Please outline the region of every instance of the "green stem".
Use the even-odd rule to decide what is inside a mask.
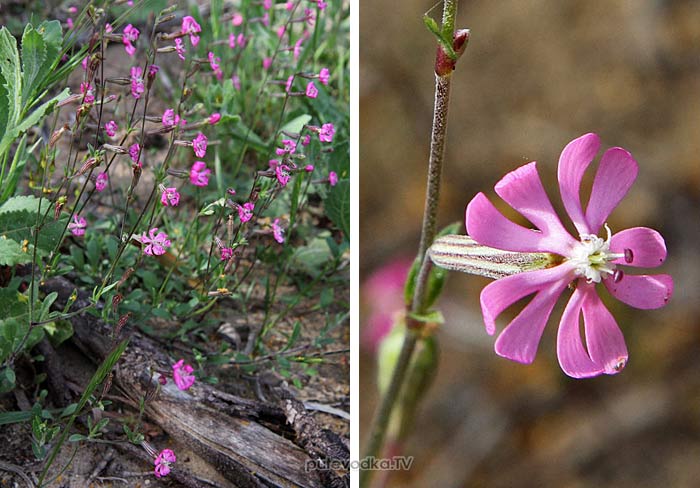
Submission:
[[[430,262],[425,259],[426,252],[435,237],[440,187],[445,145],[451,81],[451,72],[441,76],[436,73],[434,114],[432,131],[425,205],[418,256],[421,260],[421,268],[413,295],[410,311],[419,314],[424,313]],[[381,401],[374,419],[365,453],[365,458],[376,458],[382,454],[388,426],[395,406],[398,402],[402,388],[406,380],[409,367],[421,331],[419,323],[408,323],[407,332],[388,388]],[[457,0],[444,0],[442,30],[444,36],[451,39],[453,35],[457,8]],[[360,487],[368,488],[375,470],[362,470],[360,474]]]

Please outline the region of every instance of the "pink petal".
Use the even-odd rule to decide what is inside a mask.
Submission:
[[[466,223],[467,233],[480,244],[502,250],[522,252],[554,252],[558,254],[563,254],[559,248],[563,245],[558,240],[546,239],[541,232],[525,228],[511,221],[501,214],[483,193],[478,193],[467,206],[466,213]]]
[[[644,227],[637,227],[621,231],[613,235],[610,242],[610,248],[612,252],[619,253],[623,253],[626,248],[632,250],[632,261],[628,263],[622,258],[615,260],[614,263],[638,267],[656,267],[663,263],[667,254],[665,242],[662,236],[656,231],[652,229]]]
[[[591,233],[596,234],[610,214],[626,194],[636,178],[638,171],[638,165],[629,152],[619,147],[615,147],[607,150],[603,155],[597,172],[594,181],[591,194],[586,212],[586,217]]]
[[[550,284],[540,291],[507,327],[503,331],[496,340],[495,350],[498,355],[521,363],[530,364],[534,360],[542,334],[553,308],[562,292],[567,285],[567,281],[561,280]]]
[[[480,297],[482,312],[487,332],[492,336],[495,331],[495,320],[504,310],[522,298],[545,288],[553,283],[563,283],[564,287],[573,276],[573,269],[565,264],[550,268],[526,272],[509,276],[495,281],[486,286],[482,291]]]
[[[580,200],[580,187],[584,172],[593,160],[600,146],[600,139],[596,134],[588,133],[572,141],[565,147],[560,156],[558,170],[558,177],[561,195],[566,210],[580,234],[590,234],[589,228],[583,212]]]
[[[555,250],[559,254],[563,254],[577,243],[569,234],[563,226],[552,205],[544,189],[537,171],[536,162],[531,162],[509,173],[496,184],[495,191],[499,196],[542,231],[543,236],[551,237],[556,236],[552,241],[562,248]]]
[[[560,366],[567,375],[576,378],[582,378],[596,376],[602,373],[602,368],[592,361],[583,345],[580,329],[580,317],[585,295],[583,287],[577,287],[570,299],[563,313],[559,326],[557,338],[557,354]]]
[[[611,278],[603,280],[605,285],[611,294],[621,301],[633,307],[640,309],[654,309],[662,307],[666,305],[672,296],[674,287],[672,277],[666,274],[650,275],[634,275],[624,274],[621,280],[616,283]]]
[[[594,286],[590,285],[585,292],[586,296],[583,306],[584,325],[588,349],[591,359],[600,366],[604,374],[616,374],[625,366],[628,356],[626,345],[621,331],[612,315],[603,304],[595,290]]]
[[[557,340],[557,353],[562,370],[567,374],[575,378],[582,378],[596,376],[603,373],[608,374],[616,374],[623,368],[627,361],[628,354],[622,334],[613,317],[603,304],[597,294],[593,285],[580,282],[566,307],[561,320]],[[583,311],[587,350],[583,345],[581,338],[580,323],[581,311]]]

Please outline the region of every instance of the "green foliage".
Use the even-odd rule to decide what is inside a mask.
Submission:
[[[10,266],[32,262],[36,233],[36,253],[39,258],[45,256],[56,247],[66,225],[67,217],[63,217],[58,220],[50,220],[37,228],[37,224],[49,204],[47,200],[41,200],[32,196],[17,196],[8,200],[0,206],[0,265],[6,265]]]
[[[40,122],[45,115],[52,111],[58,102],[68,97],[69,93],[67,88],[41,105],[35,106],[43,97],[51,82],[48,75],[54,70],[59,61],[63,41],[60,23],[56,21],[43,21],[36,29],[30,24],[26,25],[22,38],[22,54],[21,61],[15,38],[6,27],[0,27],[0,186],[1,190],[0,203],[8,198],[14,191],[17,181],[17,174],[22,168],[15,164],[6,169],[7,156],[11,146],[23,133]]]
[[[345,238],[349,240],[350,232],[350,184],[349,180],[340,180],[336,185],[328,191],[328,195],[325,202],[326,206],[326,211],[329,218],[343,233]]]

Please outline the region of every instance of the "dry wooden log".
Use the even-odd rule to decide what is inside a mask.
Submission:
[[[349,462],[349,454],[345,445],[339,437],[322,429],[306,414],[303,405],[289,397],[283,401],[294,406],[294,418],[290,418],[290,411],[279,405],[271,405],[225,393],[199,381],[186,391],[181,391],[170,381],[158,389],[158,371],[170,371],[172,362],[158,347],[157,343],[136,331],[124,330],[121,335],[130,334],[130,343],[115,369],[114,382],[123,395],[137,403],[141,398],[147,398],[145,413],[176,441],[188,447],[213,466],[237,487],[299,487],[348,486],[348,471],[319,470],[318,458],[322,457],[336,465]],[[113,345],[110,327],[92,315],[82,314],[70,318],[74,331],[73,341],[89,358],[100,363],[110,352]],[[67,279],[58,277],[47,281],[43,287],[45,292],[58,292],[57,306],[61,308],[75,288]],[[80,292],[72,310],[89,305],[88,294]],[[283,433],[297,440],[297,444],[285,437]]]

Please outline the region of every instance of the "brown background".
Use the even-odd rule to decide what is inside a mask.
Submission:
[[[497,201],[492,186],[509,170],[535,159],[550,197],[561,210],[556,181],[556,166],[561,149],[571,140],[587,132],[598,132],[604,145],[628,148],[640,165],[639,177],[629,194],[608,220],[613,231],[640,225],[658,229],[666,239],[670,256],[661,271],[673,274],[676,292],[667,308],[641,312],[604,297],[625,334],[630,355],[629,364],[621,375],[580,381],[569,379],[560,371],[555,354],[556,329],[562,306],[554,311],[533,366],[521,366],[493,354],[493,338],[486,334],[478,307],[478,292],[489,280],[452,274],[440,306],[448,320],[438,334],[442,352],[438,377],[419,413],[415,434],[404,450],[417,458],[411,471],[393,476],[395,486],[581,487],[594,486],[696,486],[700,477],[700,261],[700,1],[623,0],[567,1],[480,0],[460,3],[457,26],[471,28],[472,39],[454,74],[443,190],[439,215],[441,226],[462,218],[465,206],[478,190]],[[361,1],[360,10],[361,107],[360,112],[360,231],[361,279],[394,257],[412,257],[418,243],[432,110],[434,41],[420,21],[431,2]],[[362,444],[376,401],[372,355],[361,355]]]

